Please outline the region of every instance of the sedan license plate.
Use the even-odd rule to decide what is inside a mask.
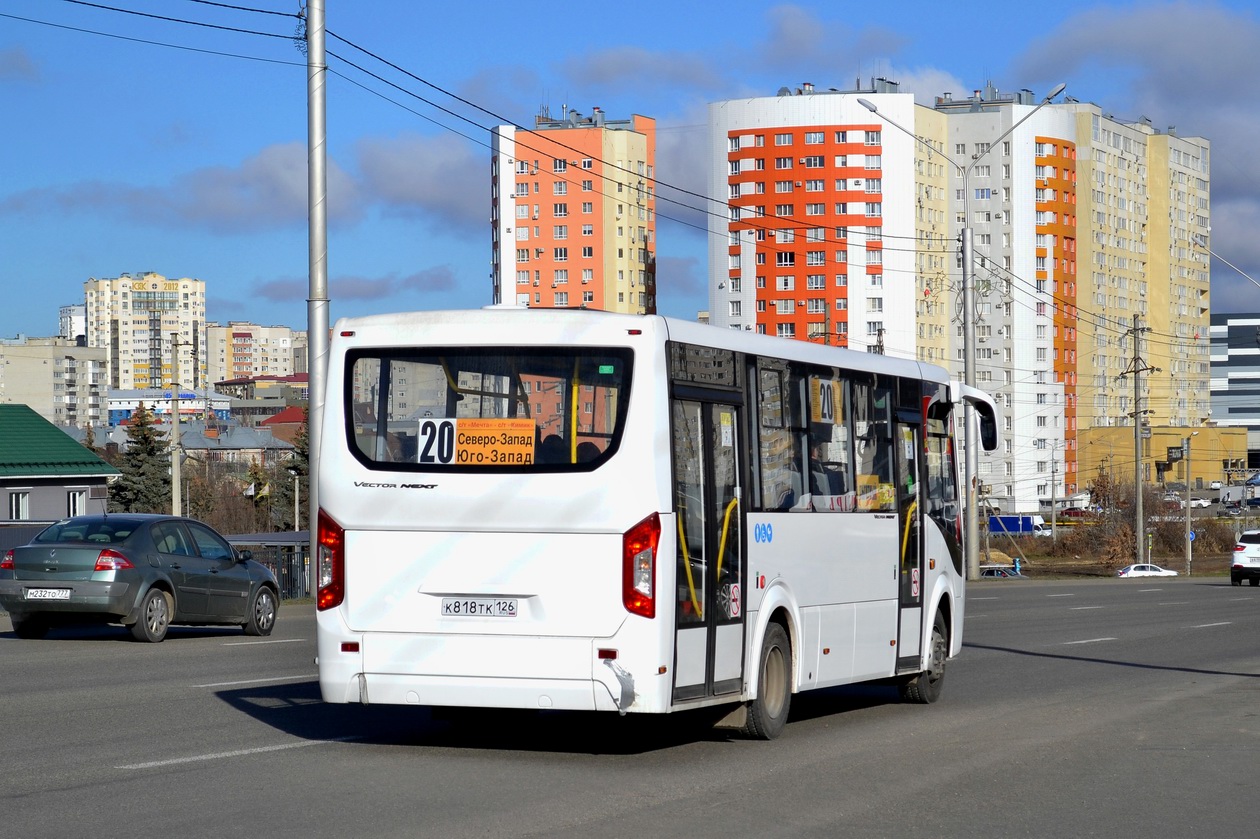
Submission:
[[[517,616],[517,600],[513,598],[442,598],[441,616],[470,617],[480,617],[513,618]]]
[[[66,588],[28,588],[26,591],[26,600],[70,600],[71,590]]]

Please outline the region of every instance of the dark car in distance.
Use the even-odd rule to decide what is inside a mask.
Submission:
[[[212,625],[241,625],[247,635],[269,635],[275,624],[280,592],[272,570],[253,560],[250,551],[238,551],[208,525],[192,519],[166,515],[121,513],[72,517],[48,526],[25,545],[8,550],[0,561],[0,607],[8,613],[16,636],[31,639],[43,637],[54,624],[98,621],[126,625],[136,640],[153,642],[164,640],[169,624]]]
[[[1027,578],[1022,573],[1009,566],[982,566],[980,570],[980,577],[985,578],[1022,579]]]

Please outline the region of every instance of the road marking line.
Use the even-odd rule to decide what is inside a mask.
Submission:
[[[1070,607],[1070,610],[1093,610],[1105,608],[1101,606],[1086,606],[1084,607]]]
[[[1114,641],[1119,639],[1113,637],[1104,637],[1099,638],[1068,642],[1064,642],[1064,645],[1077,645],[1094,643],[1108,641]]]
[[[117,766],[115,768],[121,770],[138,770],[156,768],[189,763],[231,758],[263,753],[279,751],[338,742],[346,742],[361,739],[357,737],[340,737],[324,740],[315,740],[222,752]]]
[[[249,645],[272,644],[290,643],[307,641],[309,639],[298,638],[294,639],[280,639],[259,641],[227,642],[222,646],[240,646]]]
[[[1045,596],[1049,598],[1064,597],[1072,597],[1076,595],[1073,593],[1066,593],[1062,594],[1049,594]]]
[[[998,600],[999,598],[995,596],[988,597],[972,597],[967,599],[974,601],[987,600]]]
[[[318,674],[307,674],[294,676],[265,678],[193,685],[193,687],[200,688],[209,688],[274,682],[298,680],[316,678]]]
[[[1142,589],[1138,590],[1139,592],[1146,593],[1158,592],[1162,591],[1162,588],[1158,588],[1154,589]]]
[[[1186,605],[1191,601],[1172,601],[1170,602],[1162,602],[1157,605],[1163,606],[1178,605]]]
[[[1215,623],[1212,623],[1193,626],[1189,628],[1207,628],[1221,626],[1231,625],[1233,622],[1219,622]]]

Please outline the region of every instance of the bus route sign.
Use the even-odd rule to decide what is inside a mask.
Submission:
[[[533,463],[535,442],[535,425],[533,420],[528,418],[495,418],[491,419],[461,418],[457,422],[455,440],[455,458],[458,463],[472,465],[524,465]]]

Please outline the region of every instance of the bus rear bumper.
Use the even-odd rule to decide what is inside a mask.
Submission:
[[[441,706],[584,711],[617,711],[610,690],[601,682],[593,680],[430,676],[356,673],[352,679],[335,684],[321,676],[321,688],[325,701],[335,702],[424,706]]]
[[[319,667],[321,694],[325,702],[344,703],[626,712],[659,711],[666,697],[637,692],[645,688],[661,689],[656,678],[645,683],[622,665],[612,666],[599,656],[608,639],[470,636],[460,637],[419,637],[385,633],[347,634],[342,640],[321,636]]]

